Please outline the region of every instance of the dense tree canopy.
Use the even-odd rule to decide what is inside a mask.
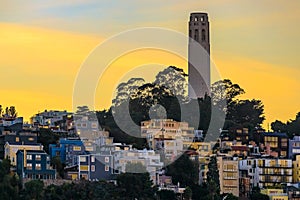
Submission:
[[[12,117],[14,118],[18,116],[18,114],[16,110],[15,106],[6,107],[5,110],[3,108],[1,104],[0,106],[0,117],[4,116],[8,117]]]
[[[209,197],[210,195],[211,199],[219,199],[220,189],[219,172],[217,164],[217,160],[216,156],[212,156],[208,165],[208,168],[209,170],[207,174],[207,178],[208,182],[207,184],[207,188],[209,192]]]
[[[273,131],[278,132],[283,132],[287,133],[290,138],[292,138],[294,136],[299,136],[300,134],[300,113],[299,111],[296,115],[295,119],[292,119],[288,121],[285,123],[278,120],[275,121],[271,123],[271,127]]]
[[[152,186],[153,184],[151,180],[150,179],[149,173],[122,173],[124,174],[120,174],[117,178],[117,185],[121,192],[121,196],[125,198],[126,199],[135,199],[148,200],[155,199],[155,196],[156,188]]]
[[[10,160],[6,159],[3,159],[0,163],[0,194],[1,200],[12,200],[18,199],[18,194],[20,187],[20,181],[16,174],[11,173],[10,170],[11,165],[10,164]]]
[[[97,117],[101,127],[109,131],[116,142],[130,143],[139,149],[147,147],[146,140],[140,137],[140,130],[137,128],[141,122],[153,118],[166,118],[173,119],[177,121],[187,121],[189,125],[206,133],[209,127],[214,129],[209,131],[218,132],[220,128],[227,129],[238,126],[250,127],[250,131],[256,128],[260,128],[264,120],[264,108],[263,103],[259,100],[241,100],[238,97],[246,92],[237,84],[228,79],[220,80],[212,85],[212,97],[206,95],[205,97],[197,99],[190,99],[188,102],[186,75],[182,69],[171,66],[157,74],[155,81],[151,83],[145,83],[144,79],[138,78],[133,78],[124,83],[122,83],[117,87],[116,96],[110,109],[97,112]],[[212,113],[212,110],[216,110],[221,113],[215,113],[214,118],[221,118],[213,120],[222,120],[222,116],[226,115],[225,125],[221,127],[210,126]],[[115,116],[122,116],[117,122]],[[181,113],[185,110],[187,114]]]
[[[192,186],[195,184],[198,184],[199,174],[199,165],[196,161],[192,161],[189,157],[188,155],[184,154],[180,157],[174,162],[168,166],[167,165],[166,171],[167,175],[173,176],[172,177],[173,184],[177,185],[179,183],[181,187]]]

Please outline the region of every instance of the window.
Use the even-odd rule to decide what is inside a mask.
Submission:
[[[19,137],[16,137],[15,141],[18,142],[19,142]]]
[[[39,163],[37,163],[35,167],[36,170],[40,170],[41,168],[41,164]]]
[[[199,34],[198,29],[195,29],[195,31],[194,40],[197,41],[199,40],[199,36],[198,38]]]
[[[28,169],[32,169],[32,163],[27,163],[26,168]]]
[[[109,163],[109,157],[105,157],[105,163]]]
[[[80,165],[80,171],[88,171],[88,166],[86,165]]]
[[[41,155],[36,155],[35,158],[37,160],[41,160]]]
[[[105,171],[109,171],[109,166],[107,165],[105,165]]]
[[[91,124],[92,128],[97,128],[97,123],[93,123]]]
[[[27,160],[32,160],[32,155],[28,155],[26,156]]]
[[[80,162],[86,162],[86,157],[84,156],[80,156]]]
[[[95,165],[92,165],[91,167],[91,171],[94,172],[95,172]]]
[[[73,146],[73,151],[81,151],[81,146]]]
[[[28,140],[29,141],[34,141],[34,138],[33,137],[29,137]]]
[[[95,162],[95,156],[91,156],[91,162]]]
[[[202,29],[202,41],[205,41],[206,40],[206,36],[205,31],[206,30]]]

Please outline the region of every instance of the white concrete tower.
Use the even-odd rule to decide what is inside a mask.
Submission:
[[[189,86],[189,98],[194,98],[192,99],[204,97],[205,93],[210,94],[210,49],[209,28],[209,24],[208,17],[207,13],[202,13],[191,13],[190,17],[189,26],[189,34],[188,57],[189,65],[188,63]],[[204,48],[199,48],[199,44]]]

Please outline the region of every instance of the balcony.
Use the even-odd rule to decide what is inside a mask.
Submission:
[[[223,171],[226,172],[237,172],[238,170],[237,169],[227,168],[223,168]]]
[[[226,180],[236,180],[237,178],[238,177],[228,176],[224,176],[223,179]]]

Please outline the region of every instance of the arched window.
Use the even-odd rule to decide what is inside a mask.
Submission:
[[[199,41],[199,33],[198,29],[195,29],[195,31],[194,40]]]
[[[205,29],[202,29],[202,34],[201,32],[202,37],[202,41],[205,41],[206,40]]]
[[[195,17],[194,21],[198,21],[198,17]]]

